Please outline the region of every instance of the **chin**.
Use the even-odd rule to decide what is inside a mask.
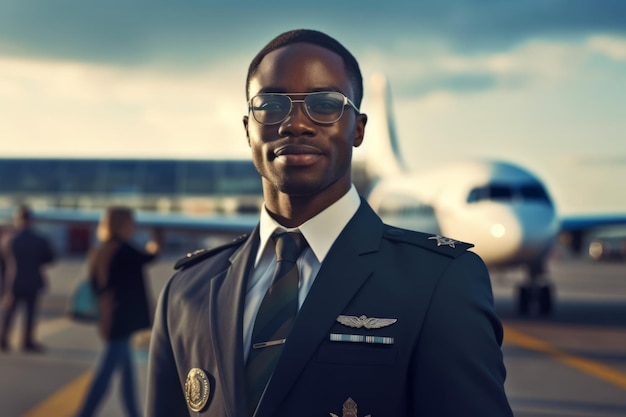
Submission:
[[[320,192],[323,188],[320,184],[316,183],[314,184],[306,182],[285,182],[278,185],[277,189],[282,193],[290,195],[290,196],[303,197],[314,195]]]

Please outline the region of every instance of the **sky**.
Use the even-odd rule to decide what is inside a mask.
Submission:
[[[396,126],[402,154],[413,169],[426,169],[442,163],[475,158],[502,159],[522,165],[544,180],[561,214],[626,212],[626,3],[621,0],[507,0],[389,1],[357,0],[302,2],[193,0],[159,1],[0,0],[0,156],[167,158],[249,158],[241,120],[246,111],[244,84],[249,61],[271,38],[288,29],[301,28],[319,29],[338,39],[356,55],[366,81],[362,110],[367,113],[367,80],[380,71],[387,76],[392,91]]]

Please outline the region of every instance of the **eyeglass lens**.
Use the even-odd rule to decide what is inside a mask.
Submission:
[[[252,98],[251,103],[251,110],[256,120],[260,123],[269,125],[279,123],[286,119],[291,111],[292,107],[292,102],[299,102],[303,101],[306,113],[313,121],[321,123],[333,123],[340,119],[343,113],[344,107],[344,97],[341,93],[335,92],[321,92],[308,94],[303,100],[292,100],[289,96],[282,94],[261,94]]]

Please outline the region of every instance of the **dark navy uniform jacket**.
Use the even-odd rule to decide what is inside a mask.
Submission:
[[[332,414],[342,416],[344,403],[358,407],[359,417],[468,417],[513,416],[504,391],[505,370],[501,350],[502,326],[494,311],[492,291],[487,269],[479,257],[468,249],[471,245],[458,242],[446,242],[431,235],[394,228],[384,224],[363,200],[360,208],[341,233],[328,254],[301,309],[255,415],[259,417],[327,417]],[[179,270],[164,288],[158,304],[150,348],[146,417],[179,417],[186,416],[245,417],[243,314],[248,277],[255,258],[259,240],[258,227],[251,234],[223,247],[199,253],[178,263]],[[398,320],[381,328],[353,327],[338,322],[339,315]],[[205,376],[198,382],[193,369],[200,369]]]

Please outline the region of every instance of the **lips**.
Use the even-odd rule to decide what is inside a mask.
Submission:
[[[319,149],[309,145],[299,145],[289,144],[276,148],[274,151],[274,155],[277,157],[288,155],[307,155],[311,154],[316,155],[321,155],[322,153]]]
[[[302,145],[288,144],[277,148],[273,151],[274,155],[276,161],[292,166],[302,166],[314,164],[316,162],[322,157],[323,153],[321,150],[313,146],[307,145]]]

